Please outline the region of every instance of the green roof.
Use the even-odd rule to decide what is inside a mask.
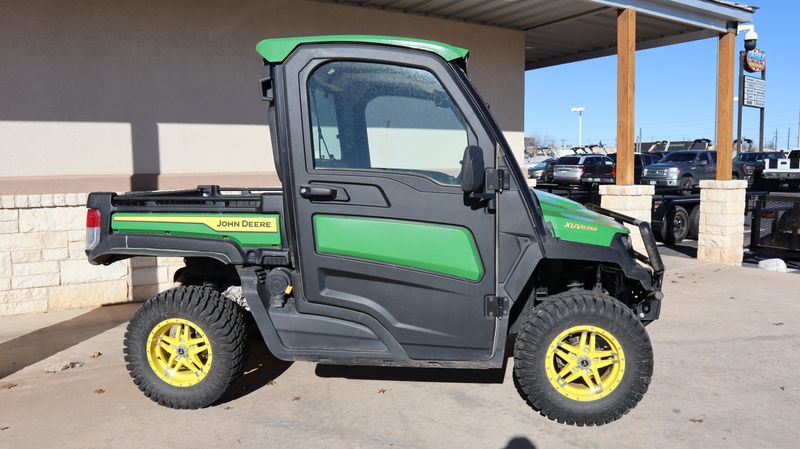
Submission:
[[[368,35],[328,35],[326,36],[310,36],[266,39],[259,42],[256,47],[256,51],[266,60],[271,63],[281,63],[298,45],[314,43],[348,43],[352,42],[387,45],[427,51],[435,53],[448,61],[467,57],[469,50],[434,41],[403,37]]]

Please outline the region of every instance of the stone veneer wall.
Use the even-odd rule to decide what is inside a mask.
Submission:
[[[114,263],[108,266],[92,266],[87,260],[84,252],[85,242],[86,193],[70,193],[65,194],[9,195],[0,196],[0,316],[51,310],[93,306],[145,299],[170,286],[174,271],[182,265],[181,258],[139,258]]]
[[[612,185],[599,185],[599,191],[601,198],[601,207],[638,219],[650,222],[652,214],[652,199],[655,190],[654,186],[648,185]],[[640,252],[645,253],[644,245],[638,228],[630,225],[625,225],[631,232],[631,236],[633,247]]]
[[[743,258],[744,228],[747,180],[729,180],[725,181],[707,180],[701,180],[700,185],[701,198],[700,207],[700,221],[698,241],[698,260],[705,262],[718,263],[733,265],[741,265]]]

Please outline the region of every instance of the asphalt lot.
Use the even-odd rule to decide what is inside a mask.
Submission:
[[[655,376],[642,404],[618,422],[595,428],[578,428],[553,423],[533,412],[519,396],[511,379],[511,366],[502,372],[324,367],[309,363],[285,363],[270,358],[261,342],[255,341],[246,374],[229,397],[216,406],[196,411],[178,411],[162,408],[141,395],[128,376],[122,361],[121,347],[124,324],[114,326],[0,380],[0,448],[142,448],[292,447],[509,448],[787,448],[796,446],[800,384],[795,380],[800,364],[796,349],[800,341],[800,303],[797,296],[798,280],[795,275],[700,264],[690,258],[665,256],[668,269],[662,318],[649,328],[656,356]],[[0,343],[0,356],[18,344],[37,345],[29,334]],[[53,374],[44,373],[51,365],[67,361],[82,361],[85,365]],[[1,330],[14,318],[1,318]],[[35,332],[47,334],[51,326]]]

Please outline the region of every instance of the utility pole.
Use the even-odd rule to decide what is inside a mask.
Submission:
[[[778,146],[778,129],[776,128],[773,141],[774,143],[774,147],[773,149],[777,150]]]
[[[561,146],[563,150],[565,147],[565,139],[560,140],[562,141],[562,145]]]
[[[639,131],[638,140],[637,144],[636,153],[641,153],[642,134],[642,128],[640,127]]]
[[[800,108],[798,111],[798,122],[797,141],[797,147],[795,148],[800,148]]]
[[[790,139],[791,129],[790,126],[787,130],[787,150],[791,149],[790,148]]]
[[[578,147],[582,147],[582,112],[586,111],[585,110],[585,107],[579,106],[581,107],[574,107],[569,110],[572,112],[577,112],[579,117],[578,122],[579,126],[578,141]]]

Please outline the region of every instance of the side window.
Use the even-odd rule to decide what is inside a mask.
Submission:
[[[698,158],[698,162],[707,161],[705,162],[710,162],[709,158],[707,153],[700,153]]]
[[[606,165],[610,166],[614,165],[614,161],[609,158],[602,158],[603,163]],[[641,161],[641,159],[638,160]]]
[[[347,61],[336,61],[321,65],[309,76],[308,87],[314,169],[348,169],[387,170],[418,173],[445,185],[457,185],[464,150],[469,141],[469,130],[459,109],[436,77],[426,70],[382,63]]]

